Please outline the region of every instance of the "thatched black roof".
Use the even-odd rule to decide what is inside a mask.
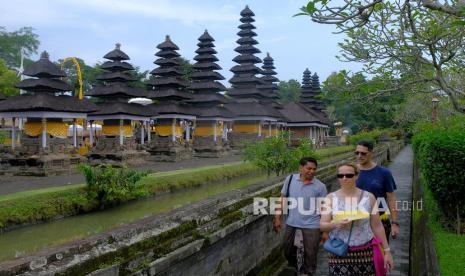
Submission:
[[[111,71],[125,71],[134,70],[134,67],[130,64],[126,62],[116,61],[107,61],[100,65],[101,70],[102,69],[103,69]]]
[[[213,83],[207,82],[194,82],[190,84],[189,89],[191,90],[200,92],[201,91],[226,91],[226,87],[222,84],[219,82],[211,82]]]
[[[250,9],[248,5],[246,5],[246,7],[241,11],[240,15],[243,17],[251,16],[255,16],[255,15],[251,9]]]
[[[155,59],[154,64],[161,66],[178,66],[182,63],[176,58],[160,58],[156,60]]]
[[[195,103],[212,103],[211,106],[215,105],[222,104],[229,102],[227,98],[223,95],[219,93],[205,92],[204,90],[203,92],[199,91],[192,95],[192,99],[186,100],[187,103],[197,104]]]
[[[113,98],[121,98],[142,97],[146,97],[148,92],[143,89],[134,87],[130,87],[123,83],[109,83],[111,84],[97,86],[87,93],[87,96],[105,97],[106,98],[110,97]]]
[[[156,46],[158,47],[156,48],[163,50],[179,50],[179,47],[171,41],[170,36],[168,35],[165,36],[165,41]]]
[[[130,115],[148,117],[155,116],[154,110],[146,106],[134,103],[118,102],[104,102],[97,104],[99,110],[90,114],[89,115],[90,119],[93,116],[118,115]]]
[[[261,51],[259,49],[252,45],[248,44],[244,45],[240,45],[233,50],[239,53],[245,53],[250,54],[261,53]]]
[[[278,89],[276,82],[280,81],[274,76],[274,75],[278,74],[272,69],[275,69],[274,65],[274,61],[272,57],[271,57],[268,52],[267,55],[264,59],[264,64],[262,67],[262,71],[263,77],[261,77],[262,84],[257,86],[258,90],[259,89],[270,98],[270,101],[275,103],[276,107],[280,104],[275,100],[279,99],[279,97],[277,93],[277,89]]]
[[[112,61],[107,61],[102,64],[101,68],[106,70],[107,72],[100,74],[96,79],[104,81],[104,84],[96,86],[87,93],[88,96],[99,97],[103,98],[104,100],[112,103],[117,102],[125,102],[128,98],[135,97],[144,97],[148,94],[144,89],[133,87],[128,84],[137,80],[137,78],[130,73],[134,68],[130,63],[121,61],[124,60],[130,60],[129,56],[120,49],[121,46],[118,42],[115,49],[103,57]],[[120,105],[120,107],[124,107],[124,105]]]
[[[158,57],[169,58],[175,58],[180,57],[180,54],[175,51],[176,50],[162,50],[158,51],[155,55]]]
[[[52,78],[67,77],[64,71],[60,69],[60,67],[50,61],[48,53],[45,50],[41,55],[40,59],[29,66],[23,71],[23,74],[28,76],[40,78]]]
[[[175,114],[188,115],[195,116],[196,113],[194,109],[191,107],[186,106],[171,102],[161,102],[161,103],[154,105],[148,105],[149,109],[150,108],[160,115],[167,114]]]
[[[115,49],[104,55],[104,58],[114,61],[130,60],[128,59],[130,59],[128,55],[122,51],[120,49],[121,45],[122,44],[119,43],[115,44]]]
[[[319,98],[321,91],[318,74],[317,76],[316,72],[312,77],[310,72],[307,68],[303,74],[303,78],[302,82],[300,102],[305,104],[311,108],[315,109],[318,111],[322,111],[324,108],[324,104]]]
[[[266,105],[256,102],[236,102],[234,103],[228,103],[224,105],[225,107],[235,115],[235,117],[248,116],[266,117],[270,117],[280,119],[282,116],[277,110],[270,105]]]
[[[215,106],[211,107],[207,107],[209,108],[201,107],[193,107],[192,110],[197,118],[209,118],[216,117],[232,119],[236,116],[231,111],[224,107],[220,106]]]
[[[163,89],[174,88],[179,88],[178,91],[181,88],[187,87],[188,83],[178,77],[173,76],[169,75],[171,76],[152,77],[148,80],[146,81],[146,85],[155,87],[155,90],[159,89],[159,90]]]
[[[98,107],[94,104],[86,99],[80,100],[76,97],[68,96],[56,96],[46,93],[36,93],[38,94],[30,95],[24,94],[10,97],[5,100],[0,102],[0,112],[17,112],[40,111],[71,112],[69,113],[89,113],[98,110]]]
[[[153,75],[174,76],[178,76],[182,73],[180,69],[175,67],[169,67],[165,68],[159,67],[154,69],[149,73]]]
[[[162,101],[160,102],[166,101],[170,101],[174,100],[177,101],[189,99],[193,98],[192,94],[187,93],[173,88],[170,89],[165,89],[161,90],[149,91],[148,96],[148,98],[155,100]]]
[[[317,123],[327,125],[329,126],[330,122],[323,114],[315,110],[313,110],[307,106],[301,103],[290,102],[282,107],[279,111],[283,116],[288,123]]]
[[[58,79],[38,78],[40,79],[25,79],[16,84],[15,87],[28,91],[35,92],[47,92],[51,93],[71,91],[73,90],[72,86],[66,82]]]
[[[222,68],[217,64],[213,62],[207,62],[203,63],[196,63],[191,67],[195,70],[221,70]]]
[[[107,81],[108,82],[125,82],[136,81],[137,79],[133,76],[128,73],[120,71],[118,71],[114,72],[102,73],[101,75],[97,76],[97,80]]]

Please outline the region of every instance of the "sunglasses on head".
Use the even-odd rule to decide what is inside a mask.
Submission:
[[[344,177],[349,178],[349,179],[354,177],[356,175],[352,173],[348,173],[350,174],[337,174],[337,178],[342,179]]]
[[[354,154],[358,156],[359,155],[365,156],[369,153],[367,152],[365,152],[355,151]]]

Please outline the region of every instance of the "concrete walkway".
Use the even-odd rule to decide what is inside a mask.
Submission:
[[[44,177],[24,176],[0,176],[0,195],[3,195],[23,191],[39,189],[51,187],[61,186],[84,183],[84,178],[82,174],[75,173],[77,174]],[[146,165],[134,168],[138,170],[156,172],[182,169],[187,168],[192,168],[211,165],[216,165],[240,161],[242,157],[239,155],[233,155],[220,158],[196,158],[175,162],[147,162]]]
[[[396,192],[397,200],[400,201],[397,208],[402,208],[402,201],[411,208],[412,194],[413,168],[413,152],[410,146],[406,146],[401,150],[388,167],[391,171],[396,182],[397,188]],[[388,275],[398,276],[409,275],[409,262],[410,232],[411,209],[405,208],[407,210],[400,210],[398,213],[398,220],[400,224],[400,236],[394,240],[391,236],[390,245],[391,249],[393,252],[395,267]],[[318,256],[318,265],[316,275],[328,275],[327,253],[321,246]],[[281,276],[294,275],[294,273],[290,268],[285,268],[279,275]],[[337,189],[337,185],[332,185]]]

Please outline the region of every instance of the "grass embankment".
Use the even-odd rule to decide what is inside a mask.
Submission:
[[[86,193],[84,184],[79,184],[71,186],[56,187],[7,195],[0,197],[0,229],[9,228],[16,225],[28,224],[43,221],[48,221],[56,218],[70,216],[98,209],[98,202],[95,200],[89,200]],[[217,165],[199,168],[180,170],[151,174],[140,181],[147,187],[150,195],[154,195],[158,193],[191,187],[196,187],[205,184],[226,180],[253,173],[262,174],[261,170],[250,164],[238,162],[225,165]]]
[[[443,227],[444,221],[444,216],[442,215],[437,203],[434,199],[432,193],[426,185],[424,185],[425,181],[421,179],[424,192],[424,198],[425,210],[428,214],[428,224],[434,241],[439,263],[439,268],[442,275],[446,276],[465,275],[465,235],[460,235],[452,233]]]
[[[66,217],[89,212],[99,208],[99,203],[95,200],[90,200],[85,190],[85,184],[69,185],[21,192],[0,196],[0,231],[19,225],[30,224],[44,221],[48,221],[62,217]],[[170,192],[175,190],[200,186],[204,184],[212,183],[231,179],[253,173],[261,174],[265,174],[252,164],[240,162],[235,163],[208,166],[204,167],[163,172],[150,174],[139,182],[146,186],[150,195],[154,195],[165,192]],[[354,146],[343,146],[316,150],[319,156],[321,161],[327,161],[352,150]]]
[[[339,146],[320,149],[316,151],[320,159],[325,159],[338,155],[349,152],[353,150],[354,150],[355,146],[351,145],[346,145],[348,146]]]

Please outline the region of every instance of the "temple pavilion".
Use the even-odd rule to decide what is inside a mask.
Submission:
[[[141,145],[145,143],[146,132],[149,128],[150,118],[152,114],[150,109],[139,104],[133,103],[128,103],[129,99],[146,96],[147,92],[142,88],[131,86],[131,83],[135,83],[137,80],[131,73],[134,69],[132,65],[125,61],[130,60],[129,56],[120,49],[121,45],[117,43],[115,49],[106,54],[104,58],[108,60],[104,62],[101,66],[106,72],[96,78],[104,82],[90,90],[87,96],[91,96],[98,99],[98,111],[88,115],[88,119],[90,122],[90,144],[95,145],[90,151],[88,156],[91,163],[105,162],[114,164],[129,165],[141,164],[146,161],[149,155],[136,140],[135,133],[135,128],[139,128],[141,136],[140,141]],[[97,122],[102,124],[102,131],[100,137],[95,137],[92,125]],[[146,138],[150,141],[150,135]]]
[[[30,77],[19,82],[16,87],[27,92],[24,94],[10,97],[0,102],[0,118],[12,118],[11,146],[1,154],[1,160],[0,173],[6,173],[18,175],[40,175],[63,174],[69,173],[74,166],[84,159],[76,153],[79,143],[76,133],[76,119],[85,119],[88,113],[98,110],[94,104],[86,100],[80,100],[76,97],[71,96],[74,87],[62,79],[66,77],[65,72],[49,60],[48,52],[43,52],[39,60],[35,62],[25,69],[23,74]],[[23,120],[24,128],[19,140],[17,129],[18,119]],[[68,129],[70,124],[74,125],[73,138],[68,140]]]
[[[274,64],[274,60],[268,52],[267,55],[263,60],[263,64],[261,74],[263,75],[261,78],[262,84],[256,87],[269,97],[261,101],[262,102],[273,107],[279,111],[283,109],[283,105],[279,102],[278,89],[278,85],[279,79],[274,75],[277,75]],[[268,125],[268,131],[267,136],[275,136],[281,131],[285,129],[286,121],[284,117],[280,117],[276,123],[272,122]]]
[[[231,137],[232,146],[240,146],[244,141],[259,139],[268,135],[262,129],[269,128],[270,125],[276,124],[281,115],[271,104],[267,104],[272,96],[257,87],[263,84],[262,80],[255,75],[262,73],[262,70],[254,64],[261,63],[261,59],[254,55],[261,52],[255,47],[258,43],[254,38],[257,34],[252,30],[256,28],[252,23],[255,21],[253,17],[255,15],[247,6],[240,12],[241,16],[238,35],[240,37],[236,42],[240,45],[234,49],[239,55],[232,60],[238,64],[233,66],[230,71],[234,73],[233,77],[229,80],[232,86],[226,94],[232,98],[232,102],[226,104],[225,107],[235,114]]]
[[[227,101],[226,97],[220,93],[227,90],[218,80],[222,80],[225,78],[214,70],[219,70],[222,68],[215,62],[219,59],[214,55],[217,53],[214,49],[213,39],[206,30],[199,38],[198,48],[196,51],[197,55],[193,59],[197,62],[193,65],[192,82],[189,88],[193,93],[192,98],[186,101],[192,106],[197,118],[194,130],[194,144],[195,156],[202,157],[220,157],[229,154],[228,133],[234,115],[223,106]]]
[[[324,106],[322,102],[318,97],[321,92],[318,77],[315,73],[312,79],[311,72],[307,69],[303,72],[303,77],[301,91],[301,97],[299,103],[290,102],[279,111],[283,114],[287,121],[287,127],[292,133],[291,139],[294,144],[298,142],[299,139],[304,138],[310,139],[316,147],[324,146],[323,145],[328,134],[330,122],[325,113],[323,112]]]
[[[182,79],[182,73],[180,69],[181,63],[178,46],[172,42],[169,36],[166,36],[165,41],[157,46],[158,52],[155,54],[158,58],[154,63],[159,66],[150,72],[151,76],[146,83],[149,90],[149,98],[155,101],[153,105],[149,105],[157,115],[152,117],[155,121],[154,129],[155,137],[147,150],[152,154],[152,159],[156,161],[175,161],[192,158],[193,154],[192,130],[196,119],[195,112],[184,101],[191,99],[192,94],[187,91],[188,83]]]

